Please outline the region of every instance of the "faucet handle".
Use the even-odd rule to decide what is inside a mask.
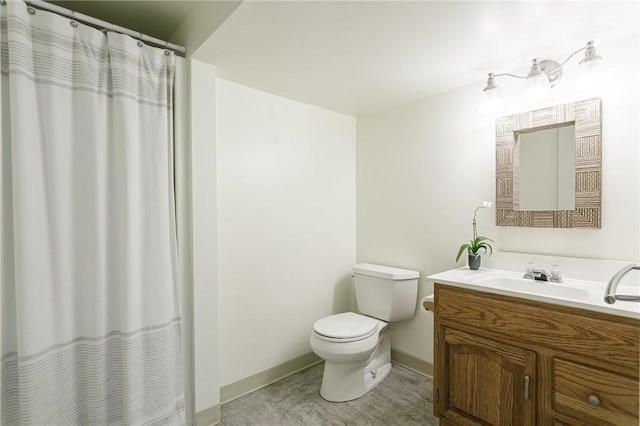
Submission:
[[[523,278],[528,279],[534,279],[534,271],[536,268],[536,266],[534,262],[528,261],[530,262],[526,262],[526,271],[523,277]]]
[[[557,264],[552,264],[551,267],[551,275],[549,279],[550,282],[562,283],[563,279],[561,275],[560,266]]]

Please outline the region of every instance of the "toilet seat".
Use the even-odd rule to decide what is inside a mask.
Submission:
[[[313,331],[318,338],[329,342],[344,343],[363,340],[371,336],[377,332],[380,321],[373,318],[351,312],[347,312],[323,318],[315,322],[313,326]]]

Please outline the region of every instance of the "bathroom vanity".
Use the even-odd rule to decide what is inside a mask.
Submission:
[[[466,267],[431,276],[435,287],[434,373],[433,405],[441,425],[634,425],[639,425],[640,304],[629,302],[606,305],[603,300],[604,288],[594,283],[551,284],[524,280],[514,273],[486,270],[472,275]]]

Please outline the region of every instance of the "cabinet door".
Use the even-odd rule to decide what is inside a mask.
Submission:
[[[441,325],[437,338],[436,359],[436,414],[448,424],[517,425],[535,425],[536,353],[442,326]]]

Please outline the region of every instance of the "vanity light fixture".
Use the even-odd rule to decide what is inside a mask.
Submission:
[[[580,89],[592,86],[602,75],[602,58],[596,52],[593,41],[588,41],[584,47],[575,51],[561,63],[551,60],[543,60],[533,59],[530,71],[525,77],[508,73],[488,74],[487,84],[483,91],[483,101],[482,110],[496,111],[500,109],[503,103],[501,91],[495,80],[496,77],[507,76],[525,80],[525,96],[528,101],[533,102],[550,97],[552,88],[561,80],[564,66],[572,57],[581,51],[585,51],[585,57],[579,62],[575,86]]]

